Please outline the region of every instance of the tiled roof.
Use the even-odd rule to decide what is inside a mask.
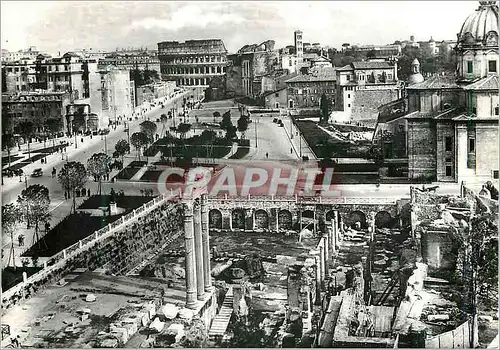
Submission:
[[[352,65],[355,69],[375,69],[388,68],[392,68],[394,67],[390,62],[384,61],[381,62],[377,61],[362,61],[358,62],[353,62]]]
[[[350,65],[346,65],[340,68],[337,68],[337,71],[349,71],[353,70],[352,66],[349,64]]]
[[[322,67],[314,70],[313,74],[303,75],[299,75],[290,79],[285,82],[287,83],[302,82],[325,81],[336,81],[336,69],[331,67]]]
[[[455,76],[449,75],[435,75],[420,83],[417,83],[413,85],[408,86],[407,89],[410,90],[442,89],[443,88],[448,89],[459,88],[459,86],[457,85]]]
[[[495,75],[490,75],[475,82],[464,87],[465,90],[494,90],[498,91],[499,87],[498,75],[494,74]]]

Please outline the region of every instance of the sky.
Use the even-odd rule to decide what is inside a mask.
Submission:
[[[209,2],[197,1],[141,1],[1,1],[1,47],[13,52],[34,45],[41,51],[53,54],[82,49],[105,50],[128,47],[145,47],[156,49],[157,42],[170,40],[181,41],[192,39],[222,39],[231,54],[247,44],[258,43],[268,40],[274,40],[277,48],[293,44],[293,31],[299,29],[303,32],[303,41],[339,48],[343,43],[358,44],[389,44],[397,40],[406,40],[413,34],[417,40],[429,40],[431,36],[436,40],[454,40],[467,16],[477,8],[479,3],[475,1],[286,1],[267,2],[261,1]]]

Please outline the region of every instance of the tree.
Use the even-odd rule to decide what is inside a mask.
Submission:
[[[8,164],[9,168],[11,164],[10,152],[11,154],[11,149],[15,147],[16,143],[16,142],[15,138],[13,134],[4,134],[2,137],[2,145],[5,150],[6,150],[8,158]]]
[[[236,134],[237,128],[235,126],[231,125],[226,129],[226,136],[225,134],[226,139],[232,140],[232,139],[236,138],[237,135]]]
[[[147,135],[150,140],[154,140],[154,136],[157,130],[157,124],[151,121],[145,121],[140,124],[140,131]]]
[[[162,134],[163,136],[166,130],[166,124],[169,118],[166,114],[161,114],[160,119],[160,120],[162,124]],[[171,112],[169,111],[168,113],[170,114]]]
[[[102,185],[102,179],[105,175],[109,173],[110,169],[111,161],[112,161],[111,157],[104,153],[96,153],[91,156],[87,163],[87,171],[89,175],[93,176],[95,181],[98,181],[98,187],[99,195],[101,195]]]
[[[128,142],[126,140],[122,139],[118,141],[115,146],[115,151],[117,156],[122,158],[122,164],[124,160],[123,159],[125,154],[130,153],[130,146]]]
[[[30,159],[31,157],[30,152],[30,148],[31,138],[33,134],[34,130],[34,126],[32,122],[30,121],[23,121],[18,124],[19,132],[19,133],[27,143],[28,147],[28,155]]]
[[[50,201],[48,188],[39,184],[33,184],[23,190],[18,197],[17,201],[22,209],[23,217],[27,224],[35,224],[35,236],[37,241],[39,242],[38,237],[38,233],[39,223],[49,217],[49,207]]]
[[[192,320],[189,325],[187,323],[186,326],[187,330],[186,330],[184,338],[179,343],[180,347],[187,348],[202,348],[206,347],[206,345],[208,338],[208,331],[204,323],[199,316],[195,316]]]
[[[9,234],[11,239],[11,244],[7,266],[11,265],[10,264],[11,257],[12,255],[12,263],[14,267],[16,266],[15,262],[14,243],[14,239],[13,235],[17,224],[21,216],[21,211],[20,213],[19,207],[14,204],[7,204],[2,206],[2,227],[5,234]]]
[[[216,110],[213,114],[214,120],[214,124],[216,121],[216,119],[220,118],[221,114],[217,111]]]
[[[73,212],[76,212],[76,202],[75,193],[76,189],[84,186],[87,180],[87,172],[83,163],[71,161],[64,164],[63,168],[59,172],[58,176],[58,180],[61,184],[64,190],[68,191],[72,193],[73,201]]]
[[[186,123],[182,123],[178,125],[177,131],[181,134],[181,138],[184,139],[186,135],[190,130],[191,128],[191,124]]]
[[[233,126],[231,119],[231,116],[230,111],[226,111],[222,116],[222,120],[220,123],[220,125],[221,129],[226,130],[226,132],[229,127]]]
[[[320,100],[321,120],[321,122],[327,123],[329,118],[329,103],[325,93],[324,92],[321,96]]]
[[[238,130],[241,134],[241,138],[244,139],[245,139],[245,133],[248,128],[249,121],[247,116],[242,115],[238,120],[237,123],[237,128]]]
[[[147,135],[143,132],[137,132],[131,135],[131,144],[136,148],[138,155],[139,161],[140,159],[140,152],[141,148],[145,147],[149,142],[149,139]]]
[[[57,132],[59,132],[62,128],[62,124],[60,119],[54,118],[50,118],[45,121],[44,125],[49,135],[53,138]],[[55,142],[53,139],[53,147]]]

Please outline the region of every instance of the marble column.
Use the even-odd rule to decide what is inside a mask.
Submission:
[[[198,200],[195,200],[193,217],[194,229],[195,252],[196,272],[197,298],[199,300],[204,300],[205,293],[204,288],[205,285],[204,280],[204,272],[203,251],[202,238],[201,215],[201,206]]]
[[[193,203],[188,201],[183,202],[184,212],[184,226],[185,248],[185,265],[186,287],[186,308],[194,308],[196,304],[197,293],[196,284],[196,274],[195,249],[193,219]]]
[[[209,213],[207,203],[207,194],[203,194],[201,200],[201,220],[202,234],[203,256],[203,261],[204,281],[205,285],[204,286],[205,292],[209,292],[212,286],[211,275],[210,253],[209,236]]]

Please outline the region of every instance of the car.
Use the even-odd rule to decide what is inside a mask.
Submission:
[[[85,134],[83,135],[88,136],[92,134],[92,131],[90,130],[88,130],[83,133]]]
[[[99,133],[98,131],[94,131],[93,130],[92,135],[96,136],[100,134]]]
[[[31,177],[39,177],[43,176],[43,172],[41,168],[38,168],[34,170],[33,171],[31,175]]]
[[[105,129],[101,131],[100,134],[101,135],[106,135],[110,133],[110,130],[109,129]]]

